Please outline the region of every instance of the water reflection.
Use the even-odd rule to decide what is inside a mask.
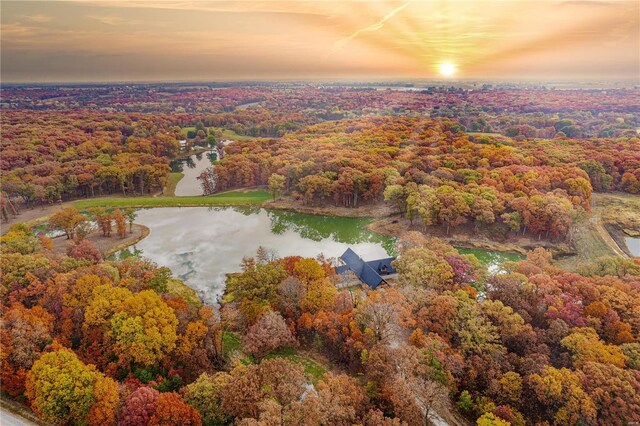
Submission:
[[[371,219],[345,218],[307,215],[281,211],[268,211],[257,208],[165,208],[140,210],[136,221],[150,228],[151,234],[133,248],[160,265],[169,267],[173,273],[199,292],[206,301],[215,302],[224,287],[226,273],[238,271],[243,257],[254,255],[258,247],[262,246],[282,256],[297,255],[307,257],[315,257],[322,254],[326,257],[338,257],[350,246],[365,259],[375,259],[393,254],[393,240],[368,231],[365,227]]]
[[[265,210],[258,207],[187,207],[183,208],[163,208],[140,210],[136,221],[150,228],[150,235],[132,248],[120,252],[120,256],[142,255],[160,265],[169,267],[175,276],[183,280],[200,294],[202,298],[214,304],[224,288],[226,273],[237,272],[243,257],[253,256],[259,245],[283,257],[290,256],[316,257],[321,254],[328,258],[338,258],[349,246],[366,260],[372,260],[395,254],[395,240],[372,232],[366,228],[372,219],[360,218],[346,218],[311,215],[275,210]],[[473,254],[493,272],[499,272],[501,263],[522,259],[518,254],[459,248],[459,252]]]
[[[624,239],[628,249],[632,255],[637,257],[640,256],[640,237],[628,237]]]
[[[184,173],[184,177],[177,184],[175,191],[175,196],[193,196],[204,195],[197,177],[217,159],[217,154],[213,151],[206,151],[186,157],[174,160],[170,162],[171,171],[175,173]]]
[[[516,253],[495,251],[473,248],[465,248],[457,247],[458,252],[462,254],[472,254],[484,265],[485,265],[490,273],[497,273],[503,271],[501,265],[506,262],[511,261],[515,262],[524,259],[525,256]]]

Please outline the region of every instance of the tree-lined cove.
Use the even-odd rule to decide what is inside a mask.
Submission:
[[[197,177],[209,167],[211,167],[213,161],[217,160],[217,154],[212,151],[206,151],[204,152],[174,160],[170,164],[172,173],[183,173],[183,177],[178,182],[174,191],[174,196],[197,196],[203,194],[203,189]]]

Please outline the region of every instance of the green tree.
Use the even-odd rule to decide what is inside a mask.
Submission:
[[[285,187],[286,177],[282,175],[273,173],[270,177],[268,181],[269,185],[269,190],[271,193],[274,201],[279,197]]]
[[[227,423],[227,417],[220,406],[223,389],[231,379],[230,375],[224,372],[220,372],[212,375],[204,373],[196,380],[185,387],[183,392],[186,402],[198,411],[202,418],[203,425],[208,426],[212,426]]]
[[[444,259],[432,250],[425,248],[413,248],[403,252],[401,256],[395,261],[395,267],[400,275],[401,281],[406,284],[440,290],[443,290],[452,284],[454,275],[451,265]]]
[[[93,365],[86,365],[79,360],[73,352],[67,349],[61,349],[46,354],[36,361],[27,376],[26,389],[26,394],[34,410],[41,418],[47,422],[64,425],[79,424],[108,424],[114,421],[115,411],[118,401],[117,384],[111,379],[106,377],[95,369]]]

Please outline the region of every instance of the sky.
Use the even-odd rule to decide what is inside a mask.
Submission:
[[[158,1],[154,0],[66,1],[13,1],[1,0],[0,78],[5,82],[198,81],[276,80],[398,80],[433,79],[614,81],[621,80],[640,82],[640,1],[555,1],[488,0],[358,1]]]

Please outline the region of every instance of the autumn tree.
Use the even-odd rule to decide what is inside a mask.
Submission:
[[[535,397],[542,405],[556,425],[587,423],[594,423],[597,415],[597,410],[593,401],[581,386],[580,379],[577,374],[566,368],[557,369],[550,366],[545,366],[540,373],[533,374],[527,379]]]
[[[613,365],[589,362],[582,367],[582,382],[584,388],[596,406],[598,419],[602,424],[621,425],[627,424],[631,421],[640,421],[640,384],[632,371],[623,369]]]
[[[231,379],[230,375],[224,372],[220,372],[212,375],[204,373],[196,380],[183,389],[183,393],[185,401],[199,412],[202,418],[202,422],[204,426],[211,426],[226,423],[227,418],[220,406],[223,392],[225,387]]]
[[[87,218],[83,215],[74,207],[67,207],[53,214],[49,219],[49,225],[51,229],[63,231],[68,239],[73,239],[78,228],[87,222]]]
[[[362,388],[357,383],[355,379],[345,374],[334,375],[326,373],[316,386],[317,397],[317,404],[320,424],[345,425],[357,424],[359,418],[363,415],[365,406],[367,399]]]
[[[0,358],[2,362],[1,373],[3,390],[13,396],[17,396],[23,393],[27,373],[52,339],[53,325],[53,316],[40,306],[35,306],[29,310],[20,304],[13,304],[2,315],[2,329],[0,329],[0,343],[1,347]]]
[[[81,242],[75,243],[70,244],[67,248],[67,255],[75,259],[84,259],[89,261],[95,264],[102,260],[102,254],[95,244],[90,241],[86,240],[82,240]]]
[[[274,201],[279,197],[283,190],[285,186],[286,177],[282,175],[274,173],[269,178],[268,185],[269,183],[269,190],[271,193]]]
[[[279,283],[287,277],[287,274],[280,264],[270,262],[264,263],[257,262],[253,259],[244,259],[241,273],[230,275],[227,280],[225,302],[235,302],[239,304],[242,312],[247,318],[249,324],[252,324],[262,314],[270,310],[270,306],[277,301],[277,290]]]
[[[440,290],[444,289],[452,283],[453,275],[453,271],[450,264],[436,253],[427,248],[413,248],[403,252],[401,256],[395,261],[394,265],[400,276],[401,281],[406,284]]]
[[[168,356],[175,347],[177,339],[176,329],[178,321],[172,309],[162,300],[158,294],[150,290],[145,290],[126,298],[116,307],[115,312],[110,321],[111,328],[110,335],[114,342],[114,350],[122,366],[131,362],[143,366],[153,365]]]
[[[127,396],[122,408],[120,418],[118,422],[118,426],[144,426],[148,425],[151,418],[156,410],[159,392],[151,387],[140,387]]]
[[[162,393],[157,397],[156,409],[149,422],[149,426],[202,426],[201,416],[195,409],[190,406],[176,393],[172,392]]]
[[[127,230],[126,225],[126,219],[124,215],[120,209],[116,209],[112,214],[113,220],[115,221],[117,233],[119,238],[125,238]]]
[[[598,362],[623,367],[625,362],[626,358],[619,346],[606,344],[600,340],[595,330],[591,328],[575,328],[572,333],[561,341],[561,344],[571,352],[574,364],[579,367],[590,361]]]
[[[257,418],[259,414],[259,403],[270,398],[283,407],[298,400],[305,390],[306,380],[302,366],[291,362],[283,358],[274,358],[268,360],[264,360],[258,365],[243,366],[237,367],[231,373],[232,377],[222,394],[221,406],[226,414],[240,419],[247,417]]]
[[[295,346],[297,343],[286,323],[279,313],[271,311],[261,316],[256,323],[249,328],[243,339],[243,346],[246,351],[259,358],[261,358],[271,351],[281,348]]]
[[[0,237],[0,250],[4,253],[10,253],[31,254],[37,252],[41,249],[41,245],[40,241],[26,224],[18,223],[11,226],[7,232],[7,233]]]
[[[115,412],[118,402],[118,393],[116,383],[111,379],[105,377],[91,365],[87,366],[78,359],[74,353],[67,349],[60,349],[46,354],[36,361],[27,376],[26,387],[26,394],[35,412],[45,421],[60,424],[87,424],[100,425],[112,423],[115,418]]]
[[[91,210],[93,216],[101,230],[104,237],[110,237],[112,230],[112,225],[113,219],[112,215],[103,208],[99,207],[100,208],[95,208]]]

